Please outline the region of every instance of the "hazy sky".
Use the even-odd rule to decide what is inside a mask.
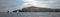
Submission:
[[[29,6],[27,5],[31,6],[32,4],[32,6],[41,7],[52,8],[58,8],[59,6],[59,0],[24,0],[25,4],[24,2],[24,6]]]
[[[23,3],[23,1],[21,0],[0,0],[0,12],[7,12],[8,10],[12,11],[10,10],[15,10],[20,8],[20,7]]]
[[[9,10],[10,11],[23,8],[25,7],[34,6],[39,7],[50,8],[60,8],[60,0],[0,0],[0,12],[7,12]]]

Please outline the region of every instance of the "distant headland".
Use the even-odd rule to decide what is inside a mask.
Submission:
[[[32,6],[31,7],[27,7],[22,9],[23,10],[15,10],[11,12],[60,12],[60,9],[55,9],[47,8],[43,8]],[[8,12],[9,12],[9,11],[8,10]]]

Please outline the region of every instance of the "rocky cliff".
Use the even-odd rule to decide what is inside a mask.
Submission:
[[[31,7],[23,8],[22,11],[29,12],[55,12],[56,10],[56,12],[60,11],[60,9],[56,9],[46,8],[34,7],[33,6]]]

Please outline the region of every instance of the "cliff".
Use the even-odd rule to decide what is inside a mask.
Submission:
[[[46,8],[34,7],[33,6],[31,7],[23,8],[22,11],[27,12],[52,12],[59,11],[59,9],[56,9]]]

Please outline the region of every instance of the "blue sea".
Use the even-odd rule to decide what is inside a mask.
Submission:
[[[0,17],[60,17],[60,12],[0,12]]]

